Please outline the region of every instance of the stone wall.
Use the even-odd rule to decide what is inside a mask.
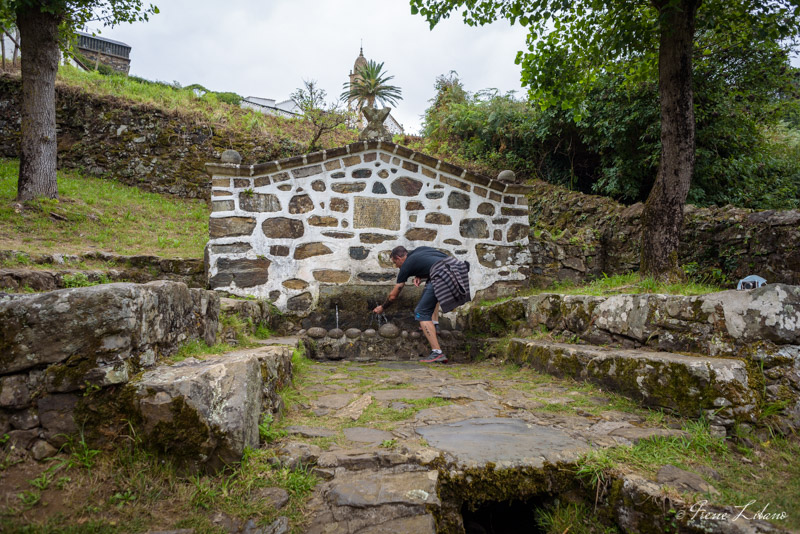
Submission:
[[[709,356],[713,359],[731,358],[743,361],[748,371],[748,382],[761,407],[768,404],[781,409],[781,416],[776,425],[800,428],[800,287],[781,284],[769,284],[757,289],[744,291],[727,291],[694,297],[650,294],[602,296],[544,294],[516,298],[487,307],[475,307],[460,314],[461,325],[477,333],[497,333],[511,330],[525,335],[543,329],[563,339],[573,339],[606,347],[641,348],[696,357],[698,363]],[[639,371],[629,376],[639,378],[646,373]]]
[[[93,68],[97,60],[101,64],[109,67],[120,73],[128,74],[130,69],[130,59],[112,54],[100,52],[86,48],[79,48],[79,51],[89,62],[88,66]]]
[[[56,112],[59,169],[79,169],[85,173],[116,180],[149,191],[189,198],[210,198],[210,184],[204,170],[204,163],[217,160],[225,149],[234,148],[249,162],[269,161],[303,151],[302,140],[310,137],[301,120],[288,123],[284,119],[274,118],[285,133],[283,137],[226,125],[226,121],[236,121],[238,109],[229,117],[212,122],[194,114],[169,111],[150,105],[133,103],[119,98],[88,93],[81,89],[56,83]],[[19,158],[21,82],[18,75],[0,75],[0,157]],[[356,137],[355,131],[334,134],[349,140]]]
[[[362,142],[335,149],[253,166],[230,163],[206,165],[212,180],[212,212],[209,225],[210,237],[206,252],[209,269],[209,287],[236,294],[270,298],[282,310],[303,314],[312,309],[325,289],[393,284],[398,272],[389,259],[389,251],[399,244],[411,249],[423,245],[432,246],[471,264],[470,281],[473,294],[491,287],[494,292],[513,289],[526,281],[529,263],[527,186],[502,183],[392,143],[382,142]]]
[[[202,259],[166,258],[148,255],[127,256],[104,252],[89,252],[77,254],[30,254],[25,252],[12,250],[0,250],[0,264],[7,262],[22,265],[35,265],[36,268],[17,267],[0,269],[0,291],[5,290],[17,291],[27,289],[38,291],[47,291],[66,288],[65,278],[82,272],[90,282],[98,283],[105,281],[145,283],[156,280],[166,280],[184,282],[188,287],[206,287],[206,277]],[[86,262],[91,262],[95,267],[88,269],[82,266]]]
[[[530,198],[531,224],[530,252],[533,257],[531,283],[538,287],[546,287],[554,281],[569,280],[579,282],[608,275],[621,274],[638,270],[641,238],[641,216],[644,205],[625,206],[605,197],[586,195],[538,181]],[[731,206],[702,208],[687,204],[679,253],[681,263],[697,278],[731,287],[741,278],[753,274],[761,275],[771,283],[800,284],[800,211],[755,211]]]
[[[0,299],[0,435],[8,433],[12,444],[21,449],[31,448],[35,457],[50,455],[79,429],[84,421],[78,415],[92,409],[93,394],[125,384],[141,371],[153,367],[160,359],[173,353],[184,343],[198,339],[213,345],[218,327],[219,298],[215,292],[199,289],[190,289],[183,283],[160,281],[142,285],[121,283],[54,291],[40,294],[5,296]]]

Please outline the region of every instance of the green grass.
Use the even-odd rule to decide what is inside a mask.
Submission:
[[[104,251],[125,255],[150,254],[169,257],[201,258],[208,238],[209,209],[204,201],[176,199],[142,191],[111,180],[84,176],[79,173],[59,171],[58,176],[59,200],[44,199],[28,202],[20,210],[14,203],[17,191],[18,161],[0,159],[0,248],[17,250],[30,253],[60,252],[77,253],[93,250]],[[51,213],[65,220],[57,220]]]
[[[69,66],[61,66],[58,73],[59,82],[99,96],[111,96],[154,107],[170,112],[179,113],[189,121],[193,120],[208,123],[216,130],[229,130],[254,136],[284,145],[298,144],[298,150],[304,141],[310,141],[313,132],[308,122],[297,118],[292,119],[263,114],[224,102],[213,92],[198,97],[192,89],[161,82],[154,82],[136,77],[116,74],[105,75],[97,72],[85,72]],[[324,136],[322,141],[326,149],[357,141],[358,131],[343,126]]]
[[[173,363],[180,362],[191,357],[202,360],[209,356],[214,356],[244,347],[238,346],[236,347],[226,343],[218,343],[210,346],[201,340],[194,340],[181,346],[178,350],[167,359]]]
[[[685,437],[655,437],[643,440],[632,446],[595,450],[583,456],[578,463],[577,475],[592,486],[607,484],[613,472],[635,472],[652,479],[663,465],[670,464],[691,472],[697,472],[719,491],[719,495],[685,496],[690,502],[705,498],[712,504],[727,506],[742,506],[753,500],[757,502],[748,509],[753,512],[760,510],[769,502],[769,512],[787,512],[787,519],[775,523],[790,529],[800,529],[800,512],[797,508],[797,497],[800,493],[800,442],[797,437],[775,437],[766,441],[750,436],[755,445],[752,449],[743,446],[733,447],[723,439],[712,436],[706,423],[701,421],[689,421],[682,427],[689,435]],[[710,479],[705,473],[711,468],[718,474],[718,479]]]
[[[584,504],[572,504],[557,502],[556,506],[537,510],[536,521],[542,532],[549,534],[563,534],[568,532],[572,534],[614,534],[620,531],[616,528],[603,525],[592,509]]]
[[[555,293],[565,295],[579,295],[606,296],[618,294],[635,294],[650,293],[691,296],[700,295],[721,291],[727,289],[718,285],[699,283],[690,281],[670,284],[659,282],[649,277],[642,278],[638,272],[604,277],[585,284],[575,284],[569,281],[556,282],[546,288],[533,288],[522,291],[511,297],[504,297],[489,301],[480,302],[480,306],[489,306],[503,302],[519,296],[528,296],[549,293]]]
[[[222,532],[211,522],[215,514],[222,513],[243,522],[253,518],[259,526],[265,527],[281,515],[289,518],[293,532],[302,532],[306,500],[319,480],[306,469],[289,469],[272,465],[273,453],[268,450],[247,450],[241,462],[216,475],[189,475],[180,473],[169,461],[158,457],[144,449],[133,435],[129,440],[112,451],[105,451],[96,455],[91,471],[80,464],[31,464],[31,470],[37,471],[29,481],[30,488],[0,504],[0,531],[35,534],[52,533],[121,533],[192,528],[199,534]],[[256,497],[260,488],[284,488],[289,495],[289,503],[279,511],[275,509],[265,500]],[[73,505],[60,507],[57,515],[48,512],[48,502],[63,502]]]

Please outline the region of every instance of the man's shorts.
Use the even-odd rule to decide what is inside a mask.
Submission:
[[[415,319],[419,321],[431,321],[433,312],[438,301],[435,296],[433,284],[427,282],[421,298],[415,309]]]

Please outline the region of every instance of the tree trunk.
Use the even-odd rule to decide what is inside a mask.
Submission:
[[[17,12],[17,20],[24,52],[21,60],[22,76],[21,151],[17,201],[25,201],[38,197],[57,198],[56,164],[57,160],[55,107],[55,80],[58,66],[59,52],[57,37],[60,18],[52,14],[43,12],[36,6]]]
[[[12,67],[16,68],[16,62],[19,49],[19,43],[20,39],[19,30],[15,29],[14,51],[13,52]]]
[[[681,275],[678,263],[678,249],[683,217],[683,210],[693,174],[695,162],[695,122],[693,106],[692,77],[692,60],[695,14],[701,0],[681,0],[673,2],[661,0],[654,3],[660,12],[659,87],[661,118],[661,159],[655,183],[646,202],[643,214],[643,228],[640,272],[661,279],[675,278]]]
[[[2,68],[5,72],[6,67],[5,48],[5,37],[4,33],[0,33],[0,44],[2,47],[2,51],[0,52],[2,55]]]

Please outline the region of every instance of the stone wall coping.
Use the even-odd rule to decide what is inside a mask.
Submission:
[[[513,195],[525,195],[534,190],[533,186],[518,184],[507,184],[483,175],[471,172],[463,168],[395,143],[383,141],[362,141],[335,148],[253,165],[248,165],[228,163],[214,163],[210,162],[205,165],[207,173],[212,176],[232,176],[247,177],[258,176],[274,172],[322,162],[344,156],[372,150],[382,150],[454,176],[466,182],[483,186],[498,192]]]

